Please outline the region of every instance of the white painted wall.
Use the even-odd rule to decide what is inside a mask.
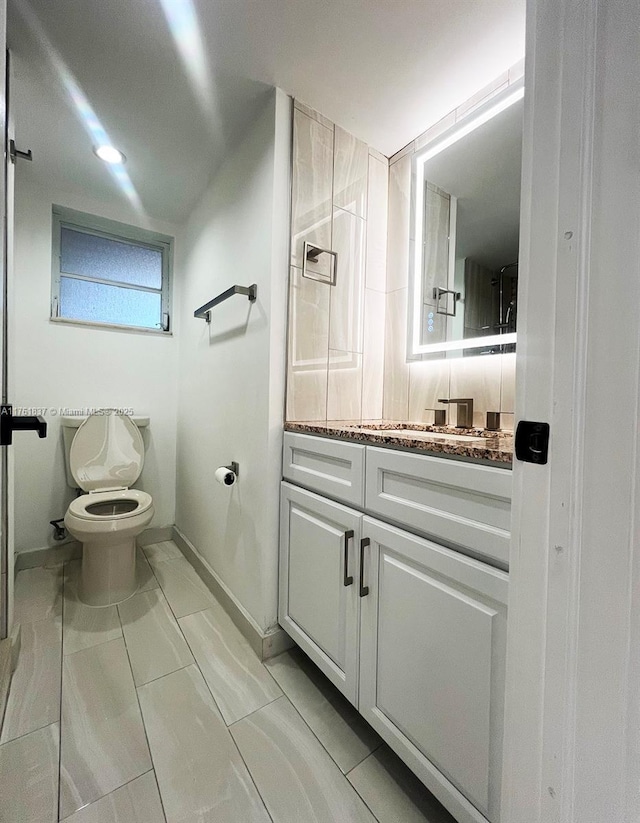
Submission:
[[[180,263],[182,313],[179,355],[179,391],[176,525],[191,542],[227,588],[263,631],[276,623],[277,605],[278,512],[284,396],[286,304],[288,263],[290,135],[291,121],[290,101],[283,92],[275,89],[259,116],[221,168],[185,227],[184,255]],[[246,285],[258,283],[258,300],[253,304],[237,295],[213,310],[211,326],[193,317],[193,310],[234,284]],[[240,464],[239,482],[230,490],[213,481],[216,467],[234,460]]]
[[[112,203],[97,202],[78,192],[42,189],[31,178],[35,170],[17,167],[15,192],[15,259],[12,286],[13,310],[10,317],[10,369],[13,406],[69,408],[109,406],[133,407],[135,413],[148,414],[152,420],[145,434],[146,454],[144,471],[136,486],[152,494],[155,503],[154,526],[172,525],[175,517],[175,488],[177,337],[69,325],[50,322],[51,262],[51,210],[54,203],[176,236],[174,226],[147,220],[142,221],[115,195]],[[33,433],[14,434],[15,482],[15,547],[17,552],[55,545],[49,520],[62,517],[75,492],[66,485],[60,421],[49,411],[47,440],[41,440]],[[174,298],[174,319],[177,314]]]

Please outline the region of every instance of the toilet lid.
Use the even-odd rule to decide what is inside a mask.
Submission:
[[[144,444],[139,430],[129,416],[113,414],[91,414],[77,430],[70,448],[70,466],[72,474],[78,485],[83,491],[107,490],[129,488],[139,478],[144,462]]]

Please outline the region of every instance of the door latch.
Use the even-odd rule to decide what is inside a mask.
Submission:
[[[32,161],[33,159],[32,150],[24,151],[17,149],[16,145],[15,140],[11,139],[9,142],[9,155],[11,162],[15,164],[17,159],[22,159]]]
[[[515,452],[517,460],[539,464],[546,464],[548,459],[548,452],[550,428],[549,423],[526,421],[519,421],[516,431],[515,440]]]
[[[12,444],[12,436],[14,431],[20,431],[31,430],[37,431],[39,438],[45,438],[47,434],[47,424],[42,416],[27,416],[13,415],[13,405],[5,404],[0,405],[0,446],[7,446]]]

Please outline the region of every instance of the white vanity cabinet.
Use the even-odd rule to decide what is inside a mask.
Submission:
[[[359,711],[461,823],[478,823],[485,818],[498,822],[501,779],[508,575],[483,563],[365,516],[362,529],[365,540],[363,579],[367,594],[360,599],[360,662]]]
[[[360,471],[364,472],[363,492],[369,508],[337,502],[286,481],[282,483],[279,618],[284,628],[460,823],[498,823],[502,753],[508,573],[475,558],[479,555],[505,556],[487,541],[506,529],[505,504],[509,499],[508,469],[486,474],[491,484],[485,489],[474,464],[469,464],[471,482],[469,510],[460,509],[466,464],[438,467],[439,460],[411,455],[367,448],[362,463],[354,451],[339,452],[344,443],[335,440],[315,458],[308,453],[318,439],[297,435],[295,445],[314,472],[304,480],[334,483],[336,467],[349,477],[345,496],[360,488]],[[430,494],[444,506],[442,522],[433,510],[425,520],[429,528],[464,535],[465,546],[474,557],[397,527],[398,513],[412,503],[426,514],[432,507]],[[382,522],[384,505],[393,513],[396,524]],[[492,497],[496,502],[495,516],[490,511]],[[409,522],[413,529],[423,521]],[[292,472],[285,463],[285,477]]]
[[[281,484],[281,530],[279,584],[279,622],[296,642],[351,702],[357,706],[358,666],[358,637],[359,601],[356,582],[359,574],[357,549],[360,545],[362,516],[358,512],[286,483]]]

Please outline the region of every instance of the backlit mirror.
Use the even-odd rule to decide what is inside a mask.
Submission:
[[[412,183],[412,251],[410,265],[408,359],[432,359],[455,356],[503,353],[515,350],[516,335],[521,158],[524,88],[520,83],[493,97],[429,143],[414,156]]]

